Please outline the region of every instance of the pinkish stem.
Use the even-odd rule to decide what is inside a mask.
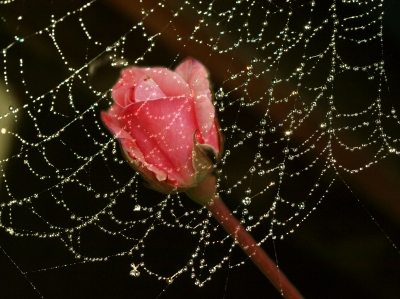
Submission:
[[[281,293],[282,296],[287,299],[303,299],[303,297],[287,278],[284,274],[276,265],[263,249],[258,246],[255,240],[251,236],[231,213],[222,200],[217,196],[214,200],[206,205],[207,208],[231,236],[238,241],[241,248],[252,260],[264,274]]]

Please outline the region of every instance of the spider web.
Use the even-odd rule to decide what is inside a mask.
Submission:
[[[316,237],[316,227],[326,228],[319,236],[333,236],[345,230],[351,236],[367,232],[359,248],[372,243],[363,257],[363,264],[371,255],[388,256],[382,270],[375,270],[375,264],[367,267],[368,277],[358,283],[369,284],[380,271],[386,275],[363,293],[339,293],[341,298],[367,297],[374,292],[384,298],[393,297],[396,291],[388,286],[398,283],[400,276],[389,272],[399,267],[397,240],[393,236],[399,211],[398,191],[399,163],[398,74],[398,39],[393,28],[399,1],[198,1],[62,1],[0,1],[3,94],[0,105],[1,155],[0,225],[4,262],[28,288],[19,290],[8,289],[9,295],[19,291],[35,298],[83,297],[91,294],[100,297],[176,298],[180,296],[228,298],[266,296],[279,296],[257,271],[205,209],[192,202],[183,194],[162,195],[143,187],[141,179],[124,161],[117,141],[102,125],[99,115],[112,104],[110,91],[121,69],[129,65],[174,67],[187,56],[193,56],[206,66],[214,83],[215,103],[225,141],[223,156],[218,166],[218,191],[237,218],[294,281],[306,297],[329,298],[323,291],[306,291],[314,275],[311,270],[301,279],[299,269],[312,267],[310,262],[300,263],[303,247],[310,247],[323,256],[328,243],[306,242]],[[335,277],[324,272],[326,283],[335,288]],[[111,287],[116,281],[123,290]],[[296,260],[292,256],[294,251],[301,256]],[[330,225],[341,227],[330,232]]]

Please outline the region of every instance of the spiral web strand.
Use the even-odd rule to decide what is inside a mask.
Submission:
[[[398,103],[390,91],[392,82],[386,70],[388,55],[385,51],[385,14],[390,5],[389,1],[201,1],[195,4],[188,1],[134,1],[129,4],[119,1],[107,1],[134,13],[135,22],[96,18],[97,13],[106,1],[92,0],[60,4],[41,0],[42,14],[33,22],[29,13],[31,4],[21,1],[0,1],[2,29],[2,79],[6,93],[1,97],[0,126],[0,144],[10,144],[10,148],[0,160],[1,186],[0,229],[14,238],[51,239],[61,244],[77,261],[66,260],[22,272],[28,279],[37,272],[51,272],[63,267],[75,267],[79,264],[107,262],[119,258],[132,261],[126,275],[138,277],[145,273],[169,284],[183,274],[188,275],[194,285],[203,286],[221,269],[241,267],[248,259],[230,257],[237,244],[211,219],[211,214],[180,194],[161,195],[144,188],[140,179],[122,158],[117,140],[104,128],[99,115],[112,104],[110,90],[121,68],[129,65],[174,67],[187,56],[193,56],[207,67],[215,84],[215,104],[225,141],[223,156],[217,167],[219,193],[248,231],[254,233],[260,245],[287,237],[316,211],[340,177],[358,174],[388,158],[396,160],[400,153]],[[188,243],[186,260],[168,273],[155,267],[147,256],[157,231],[181,233]],[[35,51],[47,51],[49,62],[35,61]],[[102,29],[113,33],[103,35]]]

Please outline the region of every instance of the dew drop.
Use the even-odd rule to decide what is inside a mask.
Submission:
[[[131,270],[130,273],[131,276],[135,277],[139,277],[140,276],[140,272],[137,270]]]
[[[246,205],[250,205],[251,201],[251,198],[249,197],[245,197],[242,201],[243,204]]]

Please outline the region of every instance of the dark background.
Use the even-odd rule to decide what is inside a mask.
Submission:
[[[283,240],[269,241],[263,246],[271,257],[276,257],[280,268],[306,298],[400,298],[400,237],[399,233],[400,221],[400,165],[398,155],[392,155],[358,174],[352,175],[342,171],[319,206],[294,233]],[[81,263],[56,239],[23,238],[12,236],[0,230],[0,245],[3,250],[0,254],[0,298],[41,298],[18,269],[28,272],[27,277],[45,298],[277,298],[282,297],[250,261],[229,270],[225,266],[202,288],[196,287],[186,272],[169,285],[142,271],[139,278],[128,276],[132,257],[114,257],[105,262]],[[222,86],[229,91],[236,82],[226,82],[228,67],[232,73],[244,68],[252,54],[250,46],[239,47],[233,59],[230,54],[213,55],[211,50],[188,42],[186,46],[176,41],[177,36],[187,36],[198,18],[193,9],[184,9],[179,18],[174,19],[174,26],[165,29],[166,20],[171,20],[171,15],[161,13],[175,10],[180,6],[178,1],[167,1],[171,9],[165,9],[144,21],[148,35],[163,31],[152,53],[147,53],[141,65],[163,65],[172,67],[189,54],[204,63],[210,71],[215,90]],[[9,51],[7,58],[10,83],[22,104],[28,102],[17,65],[20,57],[24,58],[28,90],[34,95],[41,95],[63,81],[69,74],[51,40],[47,37],[35,36]],[[80,1],[34,1],[17,1],[11,4],[0,6],[0,37],[2,49],[12,42],[15,36],[27,36],[48,25],[51,13],[58,17],[81,6]],[[84,19],[89,32],[105,45],[112,44],[142,18],[138,3],[120,0],[96,1],[92,7],[77,15]],[[146,240],[146,264],[156,272],[167,275],[174,272],[175,267],[186,262],[195,245],[194,240],[187,232],[159,227]],[[398,75],[400,34],[398,28],[400,1],[385,1],[384,6],[384,58],[390,92],[383,92],[382,104],[386,113],[393,106],[400,112]],[[57,24],[56,39],[72,67],[80,67],[105,49],[90,46],[78,22]],[[337,102],[341,109],[349,112],[365,109],[363,98],[368,97],[369,88],[363,79],[356,77],[334,87],[346,100]],[[119,68],[111,68],[105,54],[93,67],[87,78],[95,88],[105,91],[112,86],[118,76]],[[30,195],[45,188],[23,177],[24,173],[18,161],[7,164],[7,181],[22,195]],[[237,162],[223,167],[224,172],[233,180],[242,176],[252,157],[246,156],[258,146],[256,140],[238,148],[235,152]],[[147,41],[134,33],[127,38],[125,57],[130,64],[148,47]],[[338,42],[338,47],[350,47],[342,52],[359,65],[377,56],[366,48],[357,49]],[[287,198],[304,198],[304,187],[322,170],[317,168],[301,178],[305,181],[289,187],[285,190]],[[116,248],[125,248],[112,239],[100,237],[88,243],[92,251],[109,254]],[[239,123],[248,130],[254,129],[254,119],[260,120],[258,108],[241,110]],[[78,102],[76,109],[83,109],[96,99],[77,81],[73,93],[83,102]],[[342,163],[349,165],[368,160],[369,156],[362,151],[354,157],[337,154]],[[33,136],[36,132],[28,118],[21,118],[17,131],[26,136]],[[72,193],[68,203],[73,206],[75,197],[80,199],[80,209],[90,211],[94,202],[77,193]],[[239,105],[233,105],[232,112],[221,113],[222,127],[233,124]],[[327,15],[327,4],[321,1],[316,5],[313,23]],[[230,208],[234,209],[247,184],[225,199]],[[163,197],[140,186],[140,193],[144,199],[158,202]],[[47,215],[57,215],[57,210],[47,205],[43,194],[43,202],[37,204],[37,208]],[[300,129],[293,142],[300,142],[316,128]],[[323,103],[317,107],[313,121],[318,125],[325,112]],[[199,31],[199,36],[205,41],[219,29],[210,25],[209,31]],[[249,86],[249,92],[254,95],[270,86],[261,81],[258,86]],[[398,138],[398,126],[388,123],[384,127],[394,138]],[[243,260],[244,255],[238,250],[232,252],[231,262]],[[361,5],[349,8],[349,15],[356,15],[366,8]],[[312,161],[306,157],[292,167],[302,169]],[[34,227],[28,216],[20,212],[19,216],[26,225]],[[219,247],[213,255],[223,256],[228,248]],[[107,175],[97,181],[100,186],[109,184]],[[269,24],[272,32],[281,25],[282,20],[276,18],[277,25]],[[157,7],[158,2],[146,1],[143,7]],[[12,154],[19,153],[20,144],[14,142]],[[267,233],[255,230],[254,235],[258,240]],[[228,147],[241,135],[227,138]],[[7,191],[2,188],[0,202],[5,201]],[[132,176],[130,168],[126,166],[122,175]],[[78,117],[66,107],[58,107],[74,117]],[[72,126],[69,142],[77,139]],[[186,201],[187,209],[196,209],[195,204]],[[83,238],[95,234],[85,230],[81,233]],[[262,11],[255,11],[252,18],[262,17]],[[238,92],[230,95],[230,99],[243,96]],[[62,122],[49,125],[60,129]],[[106,109],[107,103],[102,101],[99,108]],[[278,120],[283,112],[276,111],[275,116]],[[53,267],[57,267],[52,270],[29,272]],[[132,204],[126,200],[121,209]],[[59,162],[72,163],[66,157]],[[19,15],[24,16],[21,22],[16,21]],[[233,31],[229,37],[238,40]],[[320,184],[327,187],[329,179]],[[100,130],[93,126],[94,135]],[[253,189],[260,187],[256,181]],[[35,161],[33,153],[29,161]],[[279,71],[286,72],[283,65]],[[325,39],[316,39],[323,44]],[[285,93],[277,88],[276,93]],[[266,151],[263,155],[273,155]],[[34,168],[40,170],[40,164]]]

